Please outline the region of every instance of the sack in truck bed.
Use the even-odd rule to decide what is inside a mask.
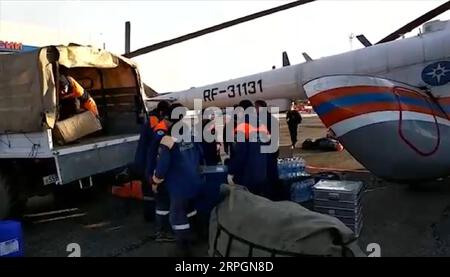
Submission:
[[[95,132],[102,129],[101,123],[95,115],[89,111],[81,113],[64,120],[57,122],[55,126],[54,134],[57,142],[62,145],[66,143],[72,142],[78,139],[87,135]]]
[[[257,196],[238,186],[233,188],[225,184],[222,188],[228,196],[212,211],[210,220],[209,255],[227,257],[260,257],[283,256],[365,256],[358,246],[355,236],[352,231],[336,218],[310,211],[295,203],[286,201],[280,202],[273,202],[262,197]]]

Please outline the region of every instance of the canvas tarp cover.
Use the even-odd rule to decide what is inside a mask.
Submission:
[[[55,111],[52,108],[54,86],[54,82],[44,81],[52,75],[51,65],[47,67],[49,64],[46,56],[45,49],[42,51],[36,51],[22,54],[6,55],[0,55],[0,130],[2,133],[9,132],[16,132],[37,131],[42,129],[43,111],[44,113],[47,107],[49,114]]]
[[[273,202],[265,198],[257,196],[240,187],[236,187],[230,190],[231,186],[225,185],[221,189],[229,192],[224,200],[212,211],[210,221],[209,244],[209,256],[234,257],[247,257],[298,256],[365,256],[358,246],[353,232],[336,218],[307,210],[296,203],[287,201],[279,202]]]
[[[57,46],[59,54],[59,58],[58,62],[68,68],[79,67],[114,68],[118,65],[119,61],[118,57],[113,55],[110,53],[101,49],[94,48],[90,47],[78,46]]]
[[[105,78],[110,81],[110,87],[137,86],[143,91],[141,83],[134,63],[128,59],[114,55],[104,50],[83,46],[75,45],[71,46],[54,46],[44,47],[32,52],[7,55],[0,55],[0,133],[38,132],[48,127],[53,129],[57,115],[55,82],[53,65],[55,61],[68,68],[96,68],[106,72]],[[119,68],[117,72],[112,69]],[[124,72],[128,74],[119,74]]]

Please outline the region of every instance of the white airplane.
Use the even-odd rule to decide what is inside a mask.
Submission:
[[[211,106],[220,107],[233,106],[243,99],[256,100],[261,99],[286,111],[293,99],[309,99],[314,109],[325,125],[333,130],[346,149],[362,164],[369,170],[380,177],[397,181],[412,181],[433,179],[450,175],[450,66],[450,21],[435,20],[424,24],[421,33],[414,37],[383,42],[372,46],[363,36],[358,39],[368,47],[341,54],[314,60],[305,54],[306,62],[209,85],[160,95],[150,99],[150,103],[162,100],[175,101],[193,109],[193,99],[202,99],[204,108]],[[438,7],[443,11],[448,10],[450,1]],[[394,34],[394,39],[401,34]]]

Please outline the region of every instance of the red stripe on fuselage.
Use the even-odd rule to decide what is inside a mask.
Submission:
[[[347,108],[343,108],[337,107],[332,111],[320,117],[327,128],[336,123],[350,118],[364,114],[375,112],[388,111],[400,111],[398,103],[372,103],[368,104],[357,105]],[[412,105],[401,104],[401,110],[406,111],[422,113],[427,115],[440,117],[446,119],[447,119],[443,113],[439,112],[434,112],[429,109],[424,108],[420,106]]]

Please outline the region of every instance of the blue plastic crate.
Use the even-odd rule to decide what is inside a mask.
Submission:
[[[222,165],[218,165],[216,166],[206,166],[202,167],[201,173],[203,181],[199,196],[196,201],[197,211],[202,214],[209,217],[211,211],[220,201],[220,186],[225,183],[227,183],[227,178],[228,170],[226,166]]]
[[[19,257],[23,256],[23,241],[22,226],[20,222],[16,221],[0,221],[0,257]]]

